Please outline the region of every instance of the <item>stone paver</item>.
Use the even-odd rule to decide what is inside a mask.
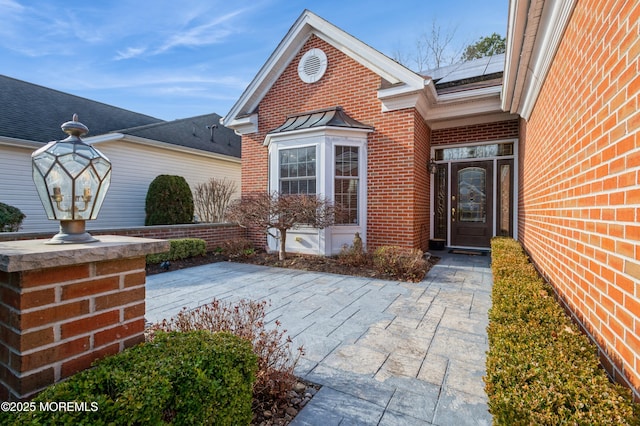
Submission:
[[[249,299],[270,301],[267,318],[269,322],[279,321],[293,339],[295,347],[303,345],[306,351],[296,368],[296,375],[324,386],[293,421],[292,425],[486,425],[491,423],[482,377],[485,373],[485,353],[488,349],[486,330],[492,280],[489,256],[456,255],[437,251],[442,258],[421,283],[408,283],[231,263],[218,263],[147,277],[146,321],[154,322],[173,316],[183,307],[194,308],[215,298],[227,301]]]

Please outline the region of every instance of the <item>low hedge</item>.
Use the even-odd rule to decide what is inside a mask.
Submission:
[[[185,238],[170,240],[170,248],[168,252],[147,255],[146,262],[152,264],[198,256],[202,256],[206,254],[206,243],[204,239],[190,238]]]
[[[26,216],[22,212],[21,210],[16,207],[9,205],[0,202],[0,232],[14,232],[19,231],[21,225]]]
[[[34,425],[138,425],[187,424],[234,425],[249,424],[252,419],[252,388],[258,364],[249,342],[229,333],[211,333],[205,330],[185,333],[158,333],[153,340],[97,362],[94,368],[78,373],[68,380],[49,387],[32,400],[39,407],[41,403],[66,401],[87,402],[87,411],[37,411],[21,413],[3,420],[2,424],[19,425],[27,424]]]
[[[496,425],[531,424],[555,425],[560,424],[639,424],[638,405],[632,403],[631,391],[611,383],[599,363],[595,346],[578,330],[555,299],[553,290],[539,275],[518,243],[514,239],[496,238],[492,240],[492,268],[494,280],[488,330],[489,344],[485,381],[490,410]]]

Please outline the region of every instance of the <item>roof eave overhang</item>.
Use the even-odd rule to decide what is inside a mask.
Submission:
[[[100,135],[82,139],[86,144],[97,145],[118,142],[126,142],[177,152],[186,153],[199,156],[240,164],[242,159],[232,156],[225,155],[203,150],[187,147],[145,138],[119,133],[107,133],[109,134]]]
[[[20,139],[3,136],[0,136],[0,145],[13,147],[25,149],[30,149],[37,150],[43,146],[48,142],[37,142],[29,140]]]
[[[510,0],[509,15],[502,102],[500,107],[505,111],[519,115],[527,121],[530,117],[540,92],[544,83],[576,4],[578,0],[559,0],[552,2],[547,2],[543,0]]]
[[[237,101],[221,121],[225,126],[232,128],[239,134],[244,134],[257,131],[257,124],[254,127],[247,125],[247,117],[252,117],[257,122],[257,107],[268,91],[297,54],[307,40],[313,35],[320,38],[392,84],[404,87],[410,90],[421,90],[424,85],[424,78],[398,63],[309,11],[305,11],[297,20]]]
[[[396,87],[378,91],[378,98],[382,103],[383,112],[399,110],[410,108],[415,108],[428,124],[438,121],[457,119],[466,117],[502,113],[500,98],[502,86],[492,86],[439,95],[436,91],[432,81],[427,80],[422,91],[411,90],[405,87]]]

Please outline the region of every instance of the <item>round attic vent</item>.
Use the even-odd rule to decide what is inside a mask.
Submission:
[[[307,83],[313,83],[321,79],[327,68],[327,58],[324,52],[319,49],[315,48],[306,52],[301,59],[298,66],[298,74],[301,80]]]

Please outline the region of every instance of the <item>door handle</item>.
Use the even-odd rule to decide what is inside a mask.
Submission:
[[[451,210],[451,211],[452,222],[455,222],[455,216],[456,210],[454,206]]]

